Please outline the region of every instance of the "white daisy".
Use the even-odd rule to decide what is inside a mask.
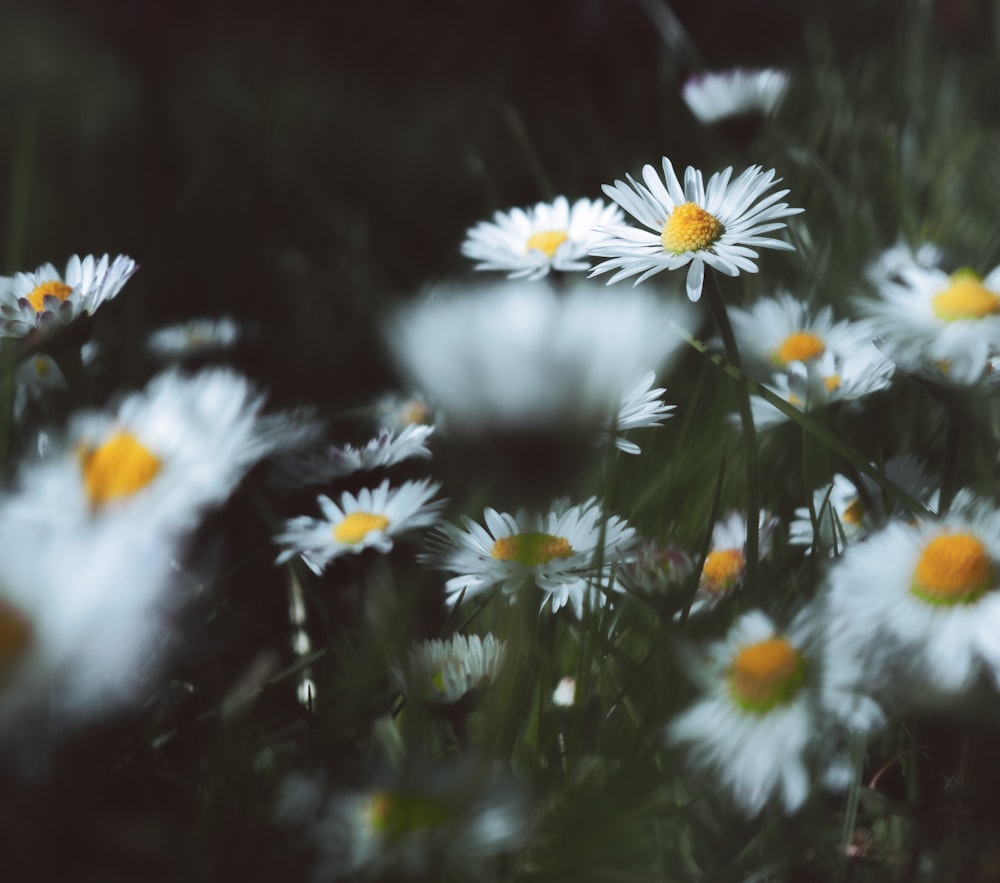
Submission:
[[[562,708],[572,707],[575,703],[576,695],[576,679],[570,676],[564,676],[559,682],[552,694],[552,701],[555,706]]]
[[[899,674],[913,682],[915,696],[929,696],[933,690],[949,693],[966,690],[984,669],[1000,686],[1000,566],[1000,511],[963,490],[957,495],[947,516],[915,522],[894,521],[865,541],[849,547],[830,573],[827,604],[831,646],[886,682]]]
[[[582,617],[585,605],[600,606],[607,602],[606,592],[623,590],[614,576],[614,567],[629,560],[629,553],[636,541],[635,531],[620,517],[612,515],[605,517],[595,496],[571,508],[565,500],[557,500],[546,515],[520,511],[514,516],[487,508],[484,513],[485,528],[468,518],[463,518],[464,529],[448,524],[440,526],[431,537],[432,552],[419,557],[425,563],[459,575],[448,580],[446,602],[450,604],[479,595],[496,586],[512,598],[524,585],[532,583],[546,593],[541,606],[550,603],[554,612],[569,603],[578,617]],[[603,545],[599,545],[603,523]]]
[[[458,295],[432,297],[393,316],[387,327],[388,343],[400,367],[442,412],[450,431],[469,434],[513,429],[593,432],[608,425],[638,377],[649,369],[661,367],[683,340],[670,330],[672,325],[690,326],[690,311],[641,292],[630,292],[631,297],[609,297],[602,287],[580,281],[561,297],[542,283],[507,284],[470,289]]]
[[[691,609],[692,614],[714,605],[741,587],[746,565],[746,519],[742,513],[730,512],[725,518],[714,525],[710,547],[702,568],[697,595]],[[769,554],[771,536],[778,523],[778,519],[761,510],[759,518],[759,561]]]
[[[615,446],[624,453],[637,455],[642,452],[638,445],[620,434],[632,429],[661,427],[664,421],[673,416],[670,412],[677,406],[666,404],[662,399],[666,388],[652,388],[655,381],[655,372],[649,371],[623,397],[618,414],[614,439]],[[611,435],[606,430],[602,430],[600,440],[606,442]]]
[[[891,281],[900,281],[900,273],[904,270],[915,266],[920,268],[931,269],[938,267],[944,259],[944,255],[939,248],[931,243],[923,243],[914,250],[901,238],[897,243],[885,250],[865,267],[864,274],[869,283],[877,287]]]
[[[396,393],[388,393],[379,398],[375,406],[376,417],[380,429],[387,429],[391,431],[400,431],[413,424],[424,425],[433,425],[435,421],[431,407],[420,393],[414,392],[406,396]]]
[[[786,812],[794,812],[806,800],[814,767],[817,772],[838,759],[824,756],[829,735],[842,729],[864,732],[881,723],[881,713],[873,701],[862,695],[853,695],[847,683],[837,680],[828,688],[823,679],[812,614],[804,611],[783,634],[764,613],[754,610],[743,615],[732,627],[724,640],[709,646],[703,669],[697,672],[707,695],[669,724],[668,739],[673,744],[687,746],[689,762],[696,769],[714,772],[744,813],[758,814],[772,798],[779,798]]]
[[[610,258],[591,269],[591,276],[617,270],[607,284],[637,275],[636,284],[661,271],[689,266],[686,284],[688,298],[695,302],[700,298],[706,264],[729,276],[757,272],[758,247],[794,251],[791,243],[763,235],[785,228],[783,219],[803,211],[778,201],[790,191],[767,192],[777,181],[774,169],[764,172],[760,166],[750,167],[732,182],[732,167],[711,176],[706,187],[700,171],[687,167],[682,188],[669,159],[664,157],[662,163],[665,185],[652,165],[643,166],[643,184],[628,175],[628,184],[618,179],[614,186],[604,185],[602,190],[649,230],[623,225],[605,227],[606,236],[590,251],[595,255]]]
[[[588,251],[601,235],[595,232],[596,227],[621,223],[623,215],[616,205],[605,206],[602,200],[581,199],[571,204],[561,195],[551,203],[542,202],[527,210],[516,209],[495,213],[493,223],[481,222],[469,230],[461,252],[467,257],[479,262],[475,269],[508,271],[509,278],[541,279],[551,271],[580,271],[589,269]]]
[[[456,635],[447,640],[431,640],[422,642],[411,649],[408,667],[403,671],[396,671],[396,677],[407,695],[427,702],[452,704],[460,701],[470,693],[495,682],[503,667],[506,657],[506,644],[489,634],[485,637]]]
[[[58,507],[89,518],[127,507],[137,517],[144,517],[184,530],[191,528],[204,508],[223,503],[256,461],[295,442],[312,428],[294,419],[273,420],[260,414],[264,397],[248,379],[221,367],[188,376],[170,370],[154,378],[144,390],[126,396],[112,412],[79,412],[71,420],[61,442],[53,443],[43,459],[23,470],[22,483],[28,500],[36,500],[39,507]]]
[[[154,356],[164,361],[179,360],[209,352],[232,349],[239,341],[243,329],[235,319],[228,317],[222,317],[217,319],[195,319],[161,328],[152,333],[147,340],[147,347]]]
[[[66,389],[67,385],[65,377],[58,365],[51,356],[41,353],[37,353],[25,359],[18,366],[15,372],[15,384],[14,415],[18,420],[22,419],[29,402],[39,400],[49,391]]]
[[[441,486],[428,480],[409,481],[391,490],[387,479],[374,489],[362,489],[356,496],[348,492],[342,493],[339,505],[323,494],[316,499],[324,516],[319,519],[303,516],[286,521],[285,531],[274,538],[276,543],[285,547],[275,562],[281,564],[298,555],[317,576],[336,557],[351,553],[357,554],[369,548],[385,554],[393,548],[393,538],[403,533],[434,524],[445,501],[430,501]]]
[[[60,274],[52,264],[44,264],[31,273],[18,273],[12,277],[0,277],[0,337],[23,337],[52,323],[66,325],[82,313],[93,314],[102,303],[115,297],[138,267],[133,260],[122,254],[111,261],[106,253],[99,259],[90,254],[82,258],[75,255],[69,259],[64,273]]]
[[[357,472],[389,467],[410,458],[431,458],[431,453],[426,443],[434,431],[434,426],[412,424],[397,432],[384,428],[361,449],[352,445],[332,446],[321,453],[282,458],[276,465],[278,476],[282,482],[299,485],[327,483]]]
[[[790,77],[786,71],[770,68],[759,70],[734,69],[729,71],[694,75],[686,80],[682,89],[683,99],[696,118],[702,123],[709,124],[731,117],[754,113],[771,114],[776,110],[788,88]]]
[[[869,320],[885,352],[909,370],[933,369],[947,382],[957,385],[970,385],[986,380],[990,358],[1000,354],[1000,265],[994,269],[983,279],[969,269],[949,275],[942,270],[912,264],[899,269],[897,277],[884,280],[878,285],[880,297],[858,300],[858,308]]]

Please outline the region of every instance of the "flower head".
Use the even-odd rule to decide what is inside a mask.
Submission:
[[[424,641],[412,648],[407,669],[396,674],[407,695],[436,703],[456,703],[481,686],[487,686],[495,682],[503,667],[506,656],[506,644],[490,635],[485,637],[456,635],[449,639]]]
[[[735,69],[728,71],[695,75],[686,80],[682,89],[683,99],[696,118],[702,123],[709,124],[732,117],[752,113],[771,114],[776,110],[788,88],[790,77],[786,71],[769,68],[760,70]]]
[[[205,353],[231,349],[239,342],[242,331],[240,324],[229,316],[216,319],[195,319],[161,328],[152,333],[147,340],[147,347],[154,356],[164,361],[181,360]]]
[[[767,192],[776,182],[774,169],[764,172],[761,166],[750,167],[732,181],[732,167],[711,176],[706,187],[701,172],[688,166],[682,186],[669,159],[663,157],[663,181],[651,164],[643,167],[643,184],[628,175],[628,183],[618,180],[614,186],[604,185],[604,192],[649,230],[620,225],[605,227],[605,237],[591,250],[591,254],[608,258],[591,270],[591,276],[617,270],[608,284],[637,275],[636,284],[661,271],[689,266],[686,285],[688,297],[694,302],[700,298],[706,264],[729,276],[757,272],[758,247],[795,250],[789,242],[764,235],[786,227],[783,219],[803,211],[778,201],[790,191]]]

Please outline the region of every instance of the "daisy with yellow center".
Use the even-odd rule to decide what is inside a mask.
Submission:
[[[686,290],[692,302],[700,298],[706,265],[730,276],[757,271],[758,248],[794,250],[788,242],[765,235],[786,227],[785,218],[803,211],[778,201],[790,191],[769,191],[778,181],[773,170],[765,171],[759,166],[750,167],[734,179],[732,167],[711,176],[706,186],[701,172],[688,166],[682,186],[668,157],[662,160],[663,179],[651,164],[643,167],[641,183],[628,174],[627,180],[603,186],[604,193],[647,229],[621,225],[608,226],[590,253],[606,259],[591,271],[592,276],[616,270],[608,284],[636,276],[636,284],[661,271],[688,267]]]
[[[456,635],[447,640],[428,640],[411,648],[407,669],[395,671],[396,678],[406,695],[431,703],[458,703],[472,691],[487,687],[496,681],[503,667],[506,657],[506,644],[489,634],[484,637]]]
[[[391,488],[387,479],[375,489],[362,489],[356,496],[344,491],[338,504],[323,494],[317,498],[323,518],[303,516],[287,520],[284,531],[275,537],[275,542],[284,548],[277,558],[278,565],[298,556],[315,574],[320,574],[333,559],[344,554],[359,553],[369,548],[385,554],[392,549],[395,537],[405,532],[430,526],[437,521],[444,501],[431,501],[441,485],[425,480],[407,482],[397,488]]]
[[[614,205],[606,206],[602,200],[580,199],[572,204],[561,195],[551,203],[542,202],[529,209],[513,209],[507,212],[497,212],[492,222],[481,222],[469,230],[462,246],[463,255],[478,262],[475,269],[505,271],[510,278],[540,279],[553,270],[563,272],[582,271],[590,268],[590,263],[586,258],[590,248],[600,237],[599,228],[623,221],[621,211]]]
[[[742,586],[746,563],[746,522],[741,513],[731,512],[713,526],[710,549],[703,564],[698,591],[691,608],[691,613],[696,614],[717,604]],[[759,519],[760,542],[759,551],[761,561],[769,554],[771,538],[778,521],[762,510]]]
[[[526,585],[533,584],[543,591],[542,604],[550,603],[554,611],[569,603],[578,617],[583,615],[585,607],[605,605],[609,592],[622,590],[613,574],[614,568],[630,560],[636,532],[617,516],[604,514],[596,499],[592,498],[582,504],[570,507],[565,500],[557,500],[547,514],[522,512],[512,515],[487,509],[484,514],[485,527],[466,518],[463,528],[443,524],[431,537],[432,552],[422,556],[423,562],[458,575],[446,582],[447,602],[453,604],[498,587],[506,594],[514,596]]]
[[[50,262],[29,273],[18,273],[11,277],[0,277],[0,336],[22,337],[55,323],[66,325],[82,313],[93,314],[102,303],[115,297],[137,268],[135,261],[121,254],[112,261],[106,253],[100,259],[92,255],[71,257],[62,274]]]
[[[950,692],[967,689],[983,669],[1000,682],[1000,590],[1000,511],[964,490],[956,495],[949,513],[938,521],[894,522],[865,541],[849,548],[829,576],[831,632],[839,642],[838,651],[850,655],[887,681],[899,676],[918,693],[929,688]]]

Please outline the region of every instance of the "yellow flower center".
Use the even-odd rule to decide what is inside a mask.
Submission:
[[[779,365],[784,365],[793,361],[805,362],[821,356],[826,350],[824,341],[817,335],[810,332],[797,332],[788,336],[773,354],[773,361]]]
[[[741,579],[745,565],[745,559],[741,549],[732,548],[712,551],[706,558],[702,573],[702,586],[712,592],[722,592],[730,589]]]
[[[424,828],[436,827],[449,819],[452,814],[448,807],[442,804],[420,796],[385,792],[377,792],[369,798],[367,806],[368,819],[371,827],[381,834],[391,837]]]
[[[834,392],[841,387],[842,381],[840,375],[836,374],[825,377],[823,382],[827,392],[830,393]]]
[[[979,319],[1000,312],[1000,296],[985,287],[977,275],[968,270],[952,275],[950,287],[932,297],[932,310],[940,318],[948,322],[961,319]]]
[[[554,256],[560,245],[568,239],[568,232],[564,230],[547,231],[537,232],[529,237],[526,243],[526,251],[536,250],[540,251],[550,258]]]
[[[661,235],[661,240],[665,250],[677,254],[706,249],[719,239],[725,229],[718,219],[693,202],[689,202],[675,207],[666,222]]]
[[[51,367],[51,359],[44,355],[37,355],[33,357],[32,363],[36,376],[43,379],[49,375]]]
[[[148,485],[160,471],[161,461],[134,436],[128,432],[120,431],[111,436],[105,443],[96,448],[81,447],[78,451],[86,492],[92,506],[96,508],[116,499],[132,495]]]
[[[492,558],[500,560],[513,561],[528,567],[532,567],[547,563],[555,559],[565,559],[573,554],[573,550],[567,539],[541,532],[516,534],[499,538],[495,541],[491,551]]]
[[[27,296],[27,299],[36,313],[42,312],[44,308],[44,297],[49,296],[54,297],[63,302],[72,292],[72,287],[59,280],[52,280],[38,284]]]
[[[804,675],[803,657],[783,638],[772,638],[748,646],[742,647],[734,658],[729,673],[729,683],[731,694],[738,704],[748,711],[762,713],[791,700],[801,686]]]
[[[333,528],[333,536],[338,543],[353,544],[360,542],[369,532],[384,530],[389,524],[389,519],[383,515],[357,511],[349,514]]]
[[[400,411],[400,421],[405,425],[425,425],[430,423],[430,414],[428,408],[423,402],[416,400],[406,402]]]
[[[23,654],[31,641],[32,631],[29,622],[12,606],[0,599],[0,678],[7,674]]]
[[[863,503],[859,499],[855,499],[846,507],[841,517],[841,521],[850,525],[856,526],[861,524],[866,513]]]
[[[980,540],[971,534],[957,533],[938,536],[929,542],[924,549],[917,564],[911,589],[914,595],[932,604],[946,606],[975,602],[992,584],[995,574],[994,566]]]

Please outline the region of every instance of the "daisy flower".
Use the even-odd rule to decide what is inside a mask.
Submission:
[[[947,516],[915,522],[893,521],[865,541],[849,547],[829,574],[827,595],[830,641],[839,654],[852,658],[885,680],[899,674],[914,683],[916,695],[926,696],[932,690],[951,694],[968,689],[983,670],[1000,686],[1000,554],[1000,513],[991,505],[964,491],[957,494]]]
[[[594,231],[597,227],[620,223],[624,217],[615,204],[606,206],[602,200],[581,199],[571,204],[561,195],[551,203],[540,202],[531,209],[495,213],[493,223],[481,222],[469,230],[462,246],[463,255],[479,262],[475,269],[507,271],[510,279],[526,278],[533,281],[545,276],[551,271],[582,271],[590,268],[590,263],[586,258],[591,247],[601,236]]]
[[[632,429],[661,427],[664,421],[673,416],[670,412],[677,406],[666,404],[662,399],[666,388],[652,388],[655,381],[655,372],[649,371],[623,397],[618,414],[614,439],[615,447],[625,453],[635,455],[642,453],[640,447],[635,443],[625,438],[622,433]],[[611,436],[606,430],[602,430],[600,440],[606,442]]]
[[[414,424],[423,425],[433,425],[435,421],[431,407],[420,393],[415,392],[406,396],[396,393],[388,393],[379,398],[375,406],[376,417],[380,429],[387,429],[391,431],[401,431]]]
[[[135,261],[122,254],[111,261],[106,253],[99,259],[90,254],[82,258],[75,255],[69,259],[64,273],[60,274],[52,264],[46,263],[30,273],[18,273],[12,277],[0,277],[0,337],[23,337],[34,331],[43,329],[53,323],[67,325],[82,313],[93,314],[101,304],[115,297],[137,268]]]
[[[786,71],[770,68],[759,70],[736,69],[728,71],[695,75],[686,80],[682,89],[682,97],[694,116],[702,123],[709,124],[728,118],[745,114],[758,113],[769,115],[775,111],[786,93],[791,78]]]
[[[430,526],[437,521],[444,501],[430,501],[441,486],[428,480],[409,481],[391,490],[387,479],[374,489],[363,489],[355,496],[347,491],[342,494],[339,505],[323,494],[317,498],[323,517],[319,519],[303,516],[286,521],[285,531],[274,538],[276,543],[285,547],[275,562],[281,564],[298,555],[315,574],[319,575],[334,558],[351,553],[356,554],[370,548],[384,554],[392,550],[394,537],[409,531]]]
[[[585,605],[603,606],[608,596],[596,586],[601,585],[608,591],[623,591],[613,575],[614,567],[628,560],[630,551],[636,541],[635,531],[618,516],[605,517],[595,496],[582,504],[570,507],[566,500],[557,500],[546,515],[521,511],[514,515],[499,513],[491,508],[484,511],[485,528],[467,517],[463,519],[464,529],[451,525],[441,525],[431,537],[432,552],[419,557],[425,563],[457,575],[446,582],[446,603],[450,604],[482,594],[496,586],[512,598],[525,585],[534,584],[545,593],[542,604],[551,603],[553,612],[570,603],[577,617],[582,617]],[[603,545],[600,539],[603,520]]]
[[[226,369],[210,369],[189,377],[171,370],[154,378],[144,390],[126,396],[114,410],[74,414],[61,441],[53,443],[43,459],[23,470],[24,499],[36,501],[39,508],[61,508],[84,517],[100,517],[109,512],[129,508],[135,517],[146,517],[184,531],[192,527],[203,509],[224,502],[253,465],[276,450],[286,448],[313,431],[308,425],[286,417],[276,422],[260,414],[264,396],[247,379]]]
[[[352,445],[332,446],[321,453],[284,458],[275,465],[281,482],[299,485],[326,483],[358,472],[389,467],[410,458],[430,458],[431,454],[426,442],[434,432],[434,426],[412,424],[397,432],[384,428],[361,449]]]
[[[216,319],[195,319],[161,328],[153,332],[147,339],[147,348],[157,358],[164,361],[179,360],[206,353],[232,349],[239,341],[242,331],[240,324],[229,316]]]
[[[746,567],[746,547],[747,537],[745,517],[740,513],[732,512],[714,525],[710,549],[702,568],[697,596],[691,608],[692,614],[717,603],[741,587]],[[759,549],[759,560],[763,560],[770,551],[770,538],[779,521],[762,510],[759,517],[760,538]]]
[[[561,297],[542,283],[522,283],[474,288],[460,294],[434,296],[393,316],[386,329],[391,352],[405,375],[436,404],[451,431],[467,434],[488,433],[499,430],[547,430],[563,434],[582,429],[593,432],[607,426],[642,372],[662,366],[681,344],[681,337],[670,332],[670,325],[689,326],[690,312],[639,291],[632,297],[610,299],[600,286],[580,282]]]
[[[971,385],[986,379],[991,358],[1000,353],[1000,266],[996,267],[983,279],[971,270],[962,270],[950,275],[939,269],[912,264],[899,269],[897,277],[884,280],[878,285],[880,297],[859,300],[858,308],[869,320],[885,352],[908,369],[926,366],[936,370],[945,381],[957,385]]]
[[[37,353],[30,356],[20,363],[15,372],[15,387],[14,414],[18,420],[22,419],[29,402],[41,399],[45,394],[54,390],[62,390],[68,388],[65,376],[53,358],[47,354]]]
[[[891,281],[900,281],[900,274],[903,270],[915,266],[926,269],[933,269],[940,265],[945,257],[939,248],[931,243],[923,243],[914,249],[901,239],[897,243],[884,250],[879,256],[865,267],[864,274],[869,283],[877,287]]]
[[[764,613],[755,609],[739,617],[723,640],[709,647],[702,667],[696,671],[706,696],[668,725],[668,742],[687,747],[690,766],[715,774],[745,814],[758,814],[772,798],[779,799],[787,813],[795,812],[807,798],[813,771],[837,760],[821,755],[831,735],[841,729],[865,732],[879,725],[883,716],[874,701],[860,694],[855,695],[844,681],[832,681],[829,687],[823,682],[813,618],[806,610],[782,633]]]
[[[652,165],[644,165],[641,184],[628,174],[628,183],[617,180],[614,186],[603,185],[604,192],[649,230],[621,225],[605,227],[605,237],[591,250],[591,254],[608,258],[590,271],[591,276],[617,270],[607,284],[637,275],[636,284],[661,271],[688,267],[686,290],[691,301],[700,299],[706,265],[730,276],[757,272],[758,247],[794,251],[790,242],[763,235],[785,228],[783,219],[803,211],[778,201],[790,191],[767,192],[777,181],[774,170],[765,171],[759,166],[750,167],[732,181],[732,167],[711,176],[706,187],[701,172],[689,166],[685,171],[683,188],[668,157],[662,158],[663,181]]]
[[[494,683],[502,670],[506,657],[506,644],[489,634],[485,637],[456,635],[447,640],[429,640],[417,645],[410,652],[409,664],[405,671],[396,671],[396,677],[407,695],[433,703],[453,704],[459,702],[471,692]]]

